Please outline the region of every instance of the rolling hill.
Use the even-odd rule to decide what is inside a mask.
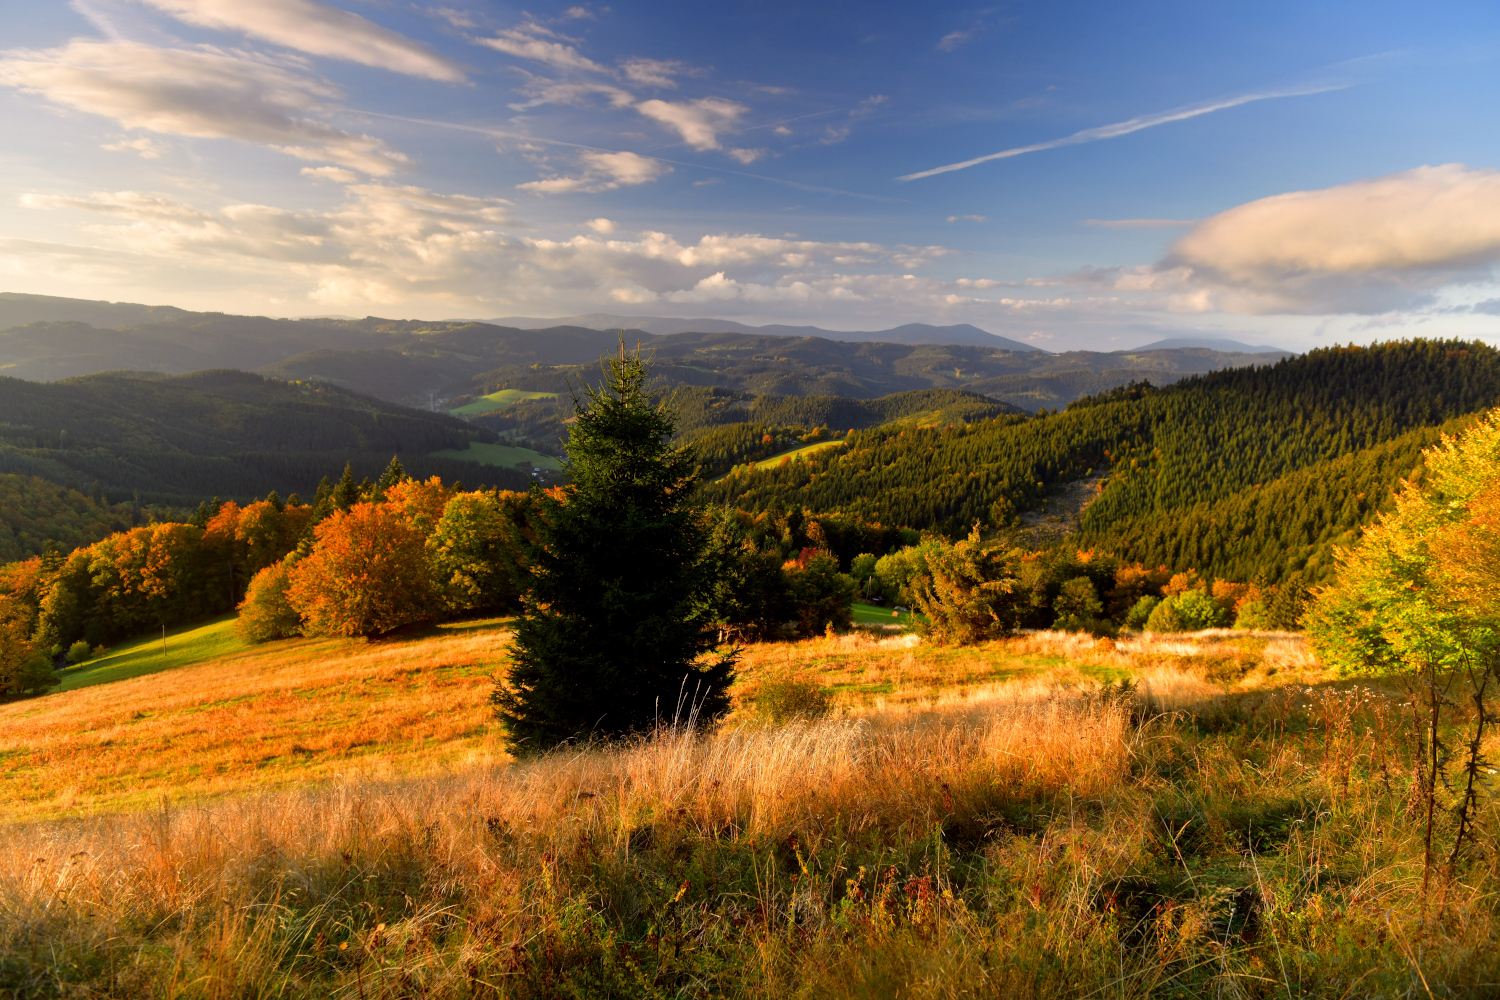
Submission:
[[[494,434],[447,415],[421,411],[324,385],[295,384],[234,370],[210,370],[182,376],[103,373],[46,384],[0,378],[0,472],[30,475],[116,500],[124,498],[173,505],[193,505],[210,495],[248,499],[274,490],[310,494],[324,475],[336,477],[347,461],[359,476],[376,477],[393,454],[399,454],[412,475],[438,475],[471,483],[523,487],[527,479],[513,470],[430,456],[435,451],[466,448],[472,439],[494,441]]]

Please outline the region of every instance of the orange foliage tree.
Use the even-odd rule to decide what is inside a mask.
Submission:
[[[304,634],[322,636],[374,636],[435,615],[437,596],[425,552],[425,534],[408,514],[411,510],[400,503],[363,502],[344,512],[335,512],[315,527],[316,543],[311,553],[293,566],[286,592],[287,601],[302,619]]]

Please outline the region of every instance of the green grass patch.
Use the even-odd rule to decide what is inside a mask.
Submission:
[[[485,413],[503,409],[523,400],[542,399],[556,399],[558,394],[554,392],[531,391],[512,389],[503,389],[496,392],[480,397],[461,407],[450,411],[453,415],[469,415]]]
[[[889,625],[894,624],[904,626],[910,625],[912,618],[911,612],[895,612],[890,608],[884,608],[860,603],[856,603],[852,605],[853,621],[857,624],[872,624]]]
[[[447,449],[432,453],[432,457],[454,458],[491,466],[501,466],[513,468],[525,461],[531,466],[560,471],[562,465],[559,459],[530,449],[508,445],[471,442],[466,450]]]
[[[772,457],[762,461],[755,463],[754,467],[760,469],[771,468],[777,466],[784,460],[797,461],[818,452],[836,447],[842,447],[847,443],[843,440],[830,440],[807,445]]]
[[[185,666],[243,651],[249,647],[234,630],[235,615],[229,614],[208,623],[167,630],[164,656],[161,633],[116,647],[103,656],[66,669],[59,690],[64,691],[121,680]]]

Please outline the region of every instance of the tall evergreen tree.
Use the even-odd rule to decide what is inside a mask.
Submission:
[[[538,751],[570,739],[644,732],[695,711],[698,721],[714,720],[726,712],[736,653],[711,656],[717,631],[695,611],[707,532],[693,496],[698,472],[692,455],[669,448],[676,416],[665,403],[653,407],[650,398],[651,363],[638,352],[627,353],[622,339],[619,356],[605,360],[603,384],[574,399],[578,415],[567,442],[573,484],[560,491],[537,493],[534,536],[527,559],[532,571],[513,645],[510,682],[496,691],[494,701],[515,750]]]
[[[387,489],[410,478],[407,474],[397,455],[393,455],[391,461],[380,477],[376,485],[376,492],[377,496],[383,496]]]
[[[351,463],[347,463],[342,475],[330,494],[333,504],[338,510],[347,511],[362,499],[359,485],[355,482]]]

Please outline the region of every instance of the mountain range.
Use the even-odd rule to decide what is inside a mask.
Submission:
[[[969,324],[942,326],[914,323],[877,331],[836,331],[813,326],[770,325],[752,326],[729,320],[706,318],[685,319],[594,313],[555,319],[524,317],[499,318],[482,321],[493,325],[535,330],[564,326],[616,332],[640,331],[658,336],[668,336],[685,333],[732,333],[749,335],[804,338],[810,337],[843,342],[864,342],[918,345],[959,345],[989,347],[997,350],[1048,353],[1039,348],[990,333]]]

